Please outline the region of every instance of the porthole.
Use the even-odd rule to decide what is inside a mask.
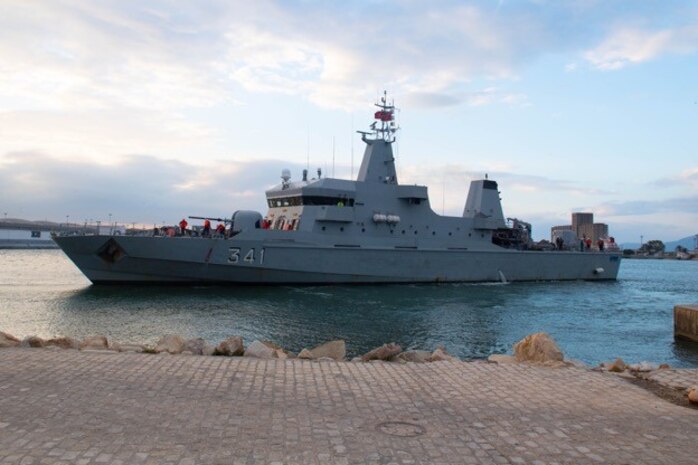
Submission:
[[[327,230],[326,229],[325,225],[324,227],[323,225],[321,229],[323,230],[321,231],[323,231]]]
[[[363,234],[365,232],[365,228],[362,228],[361,231]]]
[[[432,231],[432,235],[435,235],[437,233],[434,231]]]
[[[417,235],[418,233],[417,229],[416,231],[415,229],[414,234]]]
[[[447,234],[450,236],[452,236],[452,233],[450,232]]]
[[[344,227],[340,227],[340,232],[343,232],[344,231]]]
[[[402,234],[404,235],[406,231],[404,230],[402,230]]]

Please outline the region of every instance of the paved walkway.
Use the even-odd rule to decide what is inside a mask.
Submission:
[[[344,363],[92,352],[4,349],[0,351],[0,464],[486,464],[695,464],[698,459],[698,411],[672,405],[612,375],[575,368],[556,369],[482,363],[442,362],[428,364]]]
[[[698,370],[694,369],[667,369],[665,370],[657,370],[647,373],[642,373],[638,374],[638,377],[650,380],[667,387],[683,390],[692,386],[698,386]]]

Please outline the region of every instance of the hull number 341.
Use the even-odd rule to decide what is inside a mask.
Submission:
[[[243,263],[256,264],[262,265],[264,261],[264,253],[265,249],[263,248],[260,249],[259,254],[256,254],[255,248],[251,248],[243,255],[242,249],[238,247],[230,247],[229,250],[228,263],[234,264]]]

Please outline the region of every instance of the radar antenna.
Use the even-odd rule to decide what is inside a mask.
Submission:
[[[395,141],[395,134],[399,129],[395,121],[395,114],[396,108],[394,105],[394,100],[388,103],[386,90],[378,103],[373,104],[380,109],[374,113],[374,117],[375,121],[370,125],[371,132],[356,131],[362,135],[362,139],[367,140],[369,135],[374,136],[375,140],[382,140],[391,143]]]

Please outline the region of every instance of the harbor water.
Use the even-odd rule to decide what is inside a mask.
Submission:
[[[511,345],[529,333],[544,331],[554,337],[567,357],[594,364],[621,356],[626,362],[650,361],[680,367],[698,367],[698,344],[673,341],[673,305],[698,302],[698,261],[654,260],[623,260],[618,282],[541,282],[537,283],[284,287],[164,286],[92,286],[60,250],[0,250],[0,330],[21,337],[29,335],[82,337],[101,333],[118,342],[153,343],[163,334],[201,337],[213,344],[231,335],[241,335],[248,343],[255,339],[272,341],[292,351],[334,339],[346,339],[349,356],[358,355],[386,342],[398,342],[406,349],[432,349],[439,345],[462,358],[484,358],[491,354],[511,352]]]

